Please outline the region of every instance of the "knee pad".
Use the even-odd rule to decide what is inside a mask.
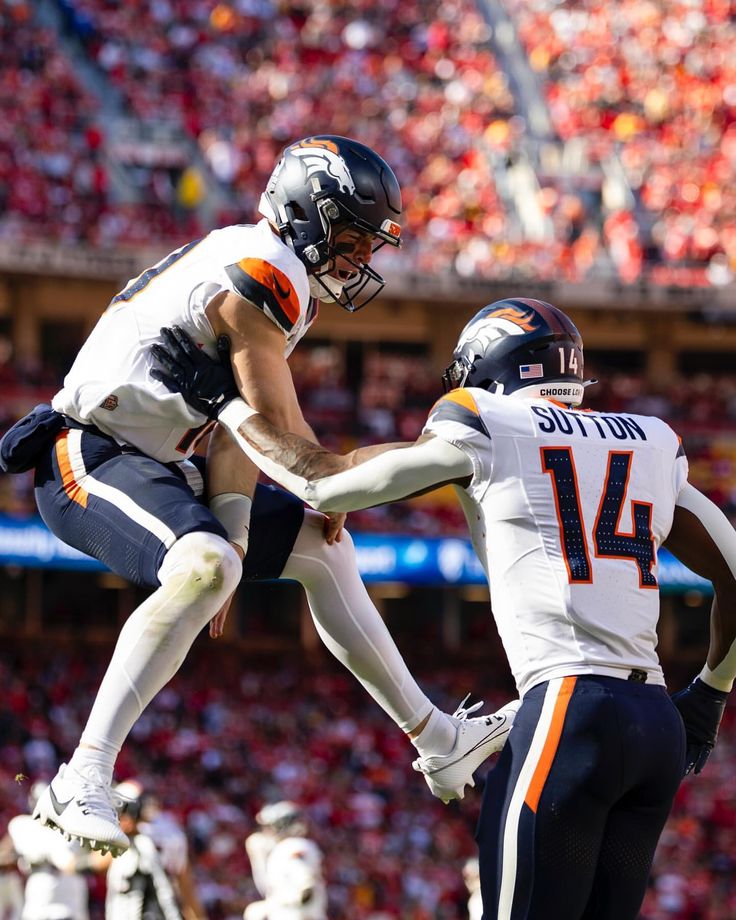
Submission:
[[[185,535],[177,540],[168,551],[158,574],[162,587],[174,587],[191,592],[192,601],[210,599],[215,604],[222,604],[238,584],[242,571],[241,561],[235,549],[225,540],[218,535],[207,532],[194,532]]]

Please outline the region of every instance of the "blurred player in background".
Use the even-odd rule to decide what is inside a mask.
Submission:
[[[23,896],[22,920],[88,920],[89,885],[83,871],[89,868],[89,854],[82,850],[78,842],[69,842],[50,828],[40,825],[29,813],[12,818],[8,825],[8,837],[12,842],[20,870],[26,878]],[[48,785],[44,782],[35,782],[28,797],[31,812]]]
[[[322,871],[322,853],[317,844],[307,836],[307,823],[304,813],[294,802],[280,801],[263,807],[255,817],[260,829],[246,837],[245,848],[250,861],[253,880],[263,899],[247,906],[244,912],[244,920],[327,920],[327,893]]]
[[[163,867],[173,884],[181,911],[184,920],[203,920],[205,912],[198,895],[189,855],[189,847],[186,833],[177,819],[172,813],[162,809],[158,800],[150,794],[144,794],[139,829],[154,842]]]
[[[278,425],[316,441],[300,410],[286,358],[316,318],[320,301],[334,302],[351,312],[366,304],[384,282],[369,265],[376,248],[400,245],[401,193],[389,164],[368,147],[340,136],[306,138],[286,148],[261,198],[259,224],[228,226],[180,248],[130,282],[113,300],[83,346],[51,407],[38,407],[3,436],[0,459],[9,472],[35,467],[36,503],[46,524],[64,542],[102,561],[123,578],[156,590],[125,623],[79,744],[37,805],[35,816],[94,849],[122,852],[129,844],[118,823],[109,792],[116,757],[136,718],[179,668],[197,634],[209,623],[211,636],[220,636],[233,591],[241,578],[289,578],[303,583],[318,630],[330,650],[352,671],[424,755],[436,754],[461,763],[448,782],[447,796],[461,796],[475,766],[501,746],[510,723],[508,713],[494,720],[453,718],[436,709],[413,680],[360,580],[351,539],[341,531],[345,515],[305,514],[302,502],[273,487],[255,487],[257,469],[247,461],[224,429],[239,419],[218,415],[238,392]],[[213,393],[196,409],[156,379],[150,350],[166,325],[176,325],[212,357],[228,336],[236,385],[228,379],[228,393]],[[211,432],[206,470],[189,460],[200,437]],[[203,379],[191,381],[194,395],[209,382],[206,368]]]
[[[452,482],[466,514],[473,542],[489,578],[493,612],[522,700],[508,743],[487,779],[477,834],[484,916],[508,920],[635,920],[643,899],[656,845],[684,772],[700,772],[715,742],[726,700],[736,674],[736,533],[722,512],[688,482],[688,463],[679,439],[666,423],[655,417],[576,411],[584,396],[583,343],[577,328],[562,311],[542,301],[518,298],[484,306],[464,328],[443,379],[446,393],[432,408],[422,436],[411,446],[337,456],[276,428],[243,406],[236,440],[267,474],[319,509],[348,511],[410,496]],[[690,685],[670,699],[656,651],[659,604],[657,551],[664,543],[688,567],[714,583],[708,662]],[[184,391],[196,366],[179,350],[168,384]],[[437,765],[433,757],[419,757],[414,766],[434,785]]]
[[[480,887],[479,862],[475,856],[467,860],[463,867],[463,879],[469,895],[468,902],[468,916],[469,920],[482,920],[483,910],[482,899]]]
[[[103,855],[93,854],[93,864],[98,871],[106,871],[105,920],[182,920],[182,915],[172,880],[164,867],[161,856],[153,839],[142,829],[140,821],[144,800],[144,790],[136,781],[127,781],[116,785],[114,792],[119,802],[120,825],[130,842],[129,848],[121,855],[114,859],[110,853]]]
[[[4,837],[0,839],[0,920],[20,920],[23,903],[23,888],[18,869],[18,857],[10,837],[7,833]]]

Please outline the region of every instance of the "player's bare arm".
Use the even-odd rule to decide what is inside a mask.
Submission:
[[[700,674],[685,688],[674,695],[673,700],[683,719],[686,735],[685,774],[701,772],[715,744],[728,693],[736,676],[736,543],[736,533],[722,512],[705,496],[687,483],[678,497],[672,526],[666,545],[685,565],[712,582],[715,594],[711,611],[710,640],[707,662]]]
[[[247,402],[276,425],[311,439],[315,436],[304,419],[299,405],[290,370],[284,354],[284,332],[257,307],[235,294],[227,293],[216,296],[207,308],[207,316],[217,335],[227,335],[230,340],[232,367],[238,389]]]
[[[231,364],[239,391],[251,405],[260,407],[259,411],[276,424],[300,435],[316,445],[317,438],[303,416],[294,386],[290,369],[284,355],[284,333],[260,309],[237,295],[229,293],[214,298],[207,311],[208,318],[218,335],[227,335],[231,344]],[[325,521],[324,536],[328,543],[340,540],[345,518],[343,513],[328,515]],[[252,494],[257,476],[257,469],[243,457],[240,461],[247,467],[250,490],[247,494]]]
[[[713,502],[689,484],[683,491],[676,507],[672,528],[665,545],[677,558],[693,571],[712,582],[715,594],[711,616],[711,633],[707,664],[709,670],[715,674],[722,670],[721,680],[713,685],[724,690],[730,690],[736,673],[736,650],[733,645],[736,640],[736,532],[723,514]]]
[[[235,398],[217,412],[217,417],[253,462],[270,477],[317,509],[326,512],[346,512],[406,498],[450,483],[466,485],[473,473],[471,460],[461,449],[437,437],[425,435],[412,445],[394,444],[365,447],[344,455],[334,454],[295,434],[276,426],[241,399]],[[221,394],[229,389],[228,397],[235,391],[230,381],[231,367],[192,351],[188,341],[179,334],[167,337],[168,352],[154,345],[153,358],[167,370],[176,367],[176,376],[157,374],[170,388],[180,390],[188,400],[191,396],[191,379],[203,367],[207,368],[194,399],[198,401],[209,397],[206,387]]]
[[[232,418],[231,431],[247,454],[266,474],[318,510],[356,510],[411,497],[447,484],[467,484],[472,473],[471,461],[461,449],[432,435],[425,435],[413,444],[390,444],[366,447],[341,456],[315,447],[302,439],[280,430],[236,401],[224,411]]]

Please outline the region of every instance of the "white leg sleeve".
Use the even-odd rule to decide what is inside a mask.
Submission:
[[[435,708],[415,682],[381,617],[370,599],[358,572],[353,543],[348,533],[344,532],[340,543],[328,545],[322,535],[322,516],[307,510],[303,524],[283,573],[282,577],[298,581],[304,586],[311,613],[322,641],[335,657],[351,671],[375,700],[404,732],[413,729]]]
[[[134,723],[151,700],[176,673],[198,633],[217,612],[236,587],[242,572],[241,563],[235,550],[221,537],[204,532],[186,534],[170,548],[158,573],[161,585],[127,620],[119,636],[112,658],[100,687],[81,741],[111,755],[117,754]]]

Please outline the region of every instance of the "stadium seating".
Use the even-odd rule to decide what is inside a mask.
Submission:
[[[0,219],[0,239],[53,239],[113,246],[182,243],[216,224],[253,219],[261,190],[283,144],[317,130],[356,136],[380,150],[394,166],[404,188],[406,248],[387,258],[422,272],[491,278],[578,280],[615,271],[624,283],[645,279],[663,285],[724,285],[736,278],[736,135],[733,69],[728,53],[735,36],[726,1],[709,3],[701,13],[682,0],[661,8],[629,1],[612,7],[590,0],[563,9],[551,1],[510,0],[508,7],[531,69],[539,76],[558,143],[578,169],[552,170],[543,160],[536,165],[537,209],[551,231],[541,240],[524,231],[506,180],[506,169],[529,151],[528,118],[491,49],[492,32],[472,0],[393,2],[304,6],[299,4],[108,3],[103,0],[62,0],[64,38],[34,20],[33,5],[20,1],[0,10],[4,46],[12,50],[11,66],[4,67],[0,97],[6,127],[0,138],[0,182],[6,208]],[[170,168],[141,160],[130,173],[135,194],[122,197],[110,187],[116,156],[97,98],[80,80],[66,52],[70,37],[84,49],[97,74],[97,92],[118,92],[125,112],[142,130],[166,127],[181,138],[180,165]],[[206,190],[199,167],[212,173],[220,205],[201,208]],[[618,165],[630,198],[611,197],[610,165]],[[185,139],[199,147],[202,163],[186,165]]]

